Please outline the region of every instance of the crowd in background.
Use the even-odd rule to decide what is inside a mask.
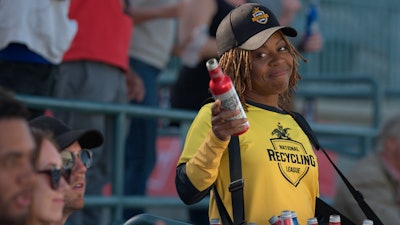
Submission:
[[[123,104],[127,103],[158,107],[157,78],[167,65],[171,56],[181,57],[183,63],[178,81],[173,92],[172,108],[198,109],[202,101],[210,96],[207,89],[208,75],[203,64],[207,58],[216,57],[215,30],[222,18],[232,9],[246,1],[202,1],[164,0],[142,1],[138,0],[118,1],[89,1],[73,0],[71,1],[45,1],[40,4],[25,4],[21,2],[3,4],[0,8],[0,15],[6,23],[1,29],[0,48],[0,85],[19,94],[26,94],[67,99]],[[114,132],[111,119],[105,115],[59,110],[48,112],[31,108],[30,120],[47,113],[74,129],[95,129],[104,136],[104,144],[91,146],[96,149],[91,153],[94,166],[83,173],[89,182],[75,185],[72,189],[85,189],[87,195],[105,195],[111,179],[113,136]],[[126,144],[125,195],[145,195],[146,183],[156,161],[155,145],[157,134],[157,119],[141,119],[131,118],[127,133]],[[99,224],[109,219],[109,211],[105,208],[86,208],[74,213],[68,212],[68,224]],[[128,210],[124,212],[125,219],[142,212],[144,209]],[[189,107],[176,103],[178,96],[189,98]],[[292,1],[298,5],[289,10],[290,16],[300,10],[299,1]],[[204,82],[186,81],[190,77],[199,77]],[[196,100],[192,97],[196,94],[201,94]],[[189,88],[190,92],[178,88]],[[272,4],[281,5],[279,0]],[[199,71],[197,76],[193,67]],[[192,219],[199,217],[195,213]]]
[[[157,79],[166,68],[171,57],[180,58],[180,68],[171,95],[171,107],[178,109],[199,110],[207,98],[211,97],[208,88],[209,77],[205,65],[207,58],[218,57],[215,37],[217,28],[222,19],[233,9],[247,1],[243,0],[103,0],[81,0],[26,2],[22,0],[2,1],[0,8],[0,18],[3,23],[0,30],[0,135],[0,224],[51,224],[90,225],[109,224],[111,211],[106,207],[96,207],[84,208],[84,195],[108,195],[112,176],[113,149],[115,129],[112,118],[101,114],[60,110],[48,111],[25,107],[8,92],[40,96],[108,103],[140,105],[158,107],[158,92]],[[124,195],[146,195],[146,183],[156,163],[156,145],[158,120],[149,118],[130,118],[126,133],[125,152]],[[281,25],[291,25],[297,13],[307,8],[298,0],[254,1],[265,5],[274,11]],[[323,40],[321,33],[306,34],[302,30],[296,39],[290,39],[299,51],[315,53],[322,50]],[[396,164],[389,164],[390,155],[381,160],[386,166],[383,173],[390,173],[390,182],[382,192],[390,190],[396,198],[389,196],[386,200],[391,202],[378,208],[398,207],[398,170]],[[194,224],[204,224],[209,222],[207,210],[189,210],[190,222]],[[124,210],[124,220],[145,212],[145,208],[133,209]],[[399,151],[400,142],[395,134],[384,134],[394,139],[387,145]],[[360,188],[371,186],[362,184]]]

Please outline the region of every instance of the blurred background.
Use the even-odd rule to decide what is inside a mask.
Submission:
[[[400,46],[398,42],[400,38],[400,0],[319,0],[318,5],[318,23],[324,42],[322,51],[318,53],[303,53],[308,63],[302,63],[300,69],[303,79],[299,84],[297,93],[294,99],[295,110],[305,115],[323,146],[338,166],[344,173],[355,162],[368,153],[371,149],[381,121],[390,116],[400,112]],[[103,196],[87,196],[85,207],[104,205],[112,209],[112,224],[121,224],[123,206],[133,207],[142,206],[146,207],[149,213],[182,221],[188,221],[187,208],[179,199],[175,190],[174,180],[176,163],[180,154],[187,128],[196,112],[170,109],[171,88],[176,80],[181,63],[178,57],[172,56],[167,68],[158,78],[159,107],[155,109],[147,107],[129,105],[121,106],[74,101],[45,99],[19,95],[19,99],[32,107],[40,108],[88,111],[107,114],[116,118],[115,126],[117,130],[116,134],[114,175],[112,183]],[[128,197],[124,196],[122,186],[124,169],[123,165],[124,149],[123,143],[127,116],[138,117],[156,117],[159,121],[157,144],[157,164],[147,184],[147,196]],[[317,152],[320,168],[321,196],[329,202],[334,201],[338,180],[335,172],[320,152]],[[297,15],[293,26],[299,30],[304,30],[310,1],[302,0],[302,9]],[[192,207],[205,208],[208,204],[207,199]],[[171,121],[178,122],[181,126],[171,126]]]

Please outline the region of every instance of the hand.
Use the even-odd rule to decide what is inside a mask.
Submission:
[[[181,16],[185,9],[185,8],[188,4],[188,0],[179,0],[176,4],[169,6],[165,7],[165,9],[163,9],[165,12],[165,17],[168,18],[176,18]]]
[[[301,50],[305,52],[318,52],[322,49],[323,45],[323,39],[321,33],[317,32],[308,37],[305,37],[301,46]]]
[[[129,68],[125,75],[126,81],[127,86],[128,96],[130,100],[135,100],[138,102],[139,102],[143,101],[145,94],[145,87],[143,82],[140,76],[133,70]]]
[[[217,99],[213,105],[211,109],[212,111],[212,117],[211,121],[212,127],[212,131],[214,132],[215,136],[224,141],[229,140],[230,136],[236,133],[238,133],[246,129],[246,126],[247,118],[231,119],[233,117],[241,113],[240,112],[239,110],[235,111],[225,111],[221,110],[221,101]]]

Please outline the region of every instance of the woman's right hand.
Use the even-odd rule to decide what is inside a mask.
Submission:
[[[241,132],[247,128],[246,126],[247,118],[230,119],[233,117],[240,114],[239,110],[232,111],[228,111],[222,110],[221,105],[221,101],[217,99],[211,108],[212,112],[212,118],[211,120],[212,130],[216,137],[217,137],[221,140],[225,141],[229,140],[231,135]]]

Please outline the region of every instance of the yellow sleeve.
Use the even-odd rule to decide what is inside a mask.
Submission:
[[[218,175],[218,170],[223,153],[227,150],[228,146],[230,140],[223,141],[215,136],[211,129],[211,106],[213,102],[202,107],[191,126],[186,137],[184,148],[180,158],[178,164],[186,163],[186,172],[188,177],[194,186],[200,191],[204,190],[214,183]]]

